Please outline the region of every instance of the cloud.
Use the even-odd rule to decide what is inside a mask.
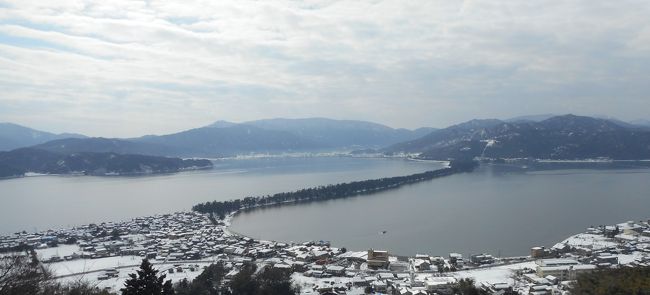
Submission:
[[[157,1],[41,1],[17,0],[0,2],[0,121],[12,121],[52,131],[72,131],[105,136],[135,136],[147,133],[163,133],[199,126],[218,119],[240,121],[268,117],[294,117],[317,116],[373,120],[398,127],[443,126],[476,117],[506,117],[527,113],[603,113],[628,119],[646,116],[650,54],[650,5],[642,1],[368,1]]]

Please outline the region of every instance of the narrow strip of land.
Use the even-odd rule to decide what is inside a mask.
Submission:
[[[463,172],[470,172],[479,165],[475,162],[459,161],[451,161],[448,167],[436,170],[428,171],[409,175],[350,182],[304,189],[291,192],[284,192],[267,196],[249,197],[226,201],[216,201],[203,203],[193,206],[192,210],[197,212],[210,214],[222,219],[228,214],[242,210],[247,210],[281,204],[304,202],[320,201],[344,198],[361,195],[366,195],[397,188],[406,185],[430,180],[441,177]]]

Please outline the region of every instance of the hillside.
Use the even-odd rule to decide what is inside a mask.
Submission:
[[[617,124],[609,120],[574,115],[554,116],[539,122],[529,121],[507,122],[492,119],[488,120],[474,120],[435,131],[419,139],[394,145],[383,150],[387,153],[420,153],[422,158],[435,159],[452,159],[481,157],[492,158],[523,158],[527,157],[545,159],[582,159],[604,157],[615,159],[650,159],[650,130],[639,128],[631,128]]]
[[[414,130],[395,129],[379,124],[361,121],[345,120],[336,120],[320,118],[310,118],[308,119],[273,119],[236,123],[218,121],[208,126],[165,135],[150,135],[128,139],[106,138],[62,138],[58,135],[38,133],[41,139],[27,146],[62,154],[85,152],[129,154],[142,154],[160,156],[204,157],[220,157],[240,154],[259,153],[314,152],[351,148],[375,148],[417,138],[435,130],[431,128],[422,128]],[[28,142],[11,146],[24,147]]]
[[[146,143],[169,147],[175,149],[175,155],[184,156],[197,156],[212,157],[227,156],[244,153],[277,152],[288,152],[321,150],[331,147],[327,144],[315,142],[311,140],[283,131],[268,130],[259,128],[253,126],[238,124],[221,128],[209,127],[198,128],[172,134],[159,136],[145,136],[131,140],[138,143]]]
[[[104,175],[119,174],[123,175],[142,174],[165,173],[176,172],[188,169],[206,168],[213,166],[209,160],[185,160],[177,158],[172,158],[138,155],[124,155],[112,153],[79,153],[63,154],[32,148],[22,148],[7,152],[0,152],[0,178],[23,176],[27,172],[47,174],[59,174],[82,173],[88,175]]]
[[[160,156],[168,156],[178,154],[178,151],[174,148],[158,144],[142,142],[137,142],[121,139],[97,138],[68,138],[64,139],[60,139],[33,146],[33,148],[57,153],[66,154],[83,152],[106,153],[129,154],[140,154]]]
[[[11,123],[0,123],[0,151],[6,151],[18,148],[31,146],[58,139],[67,138],[83,138],[83,135],[66,133],[60,134],[56,134],[37,130]]]
[[[370,122],[354,120],[338,120],[323,118],[313,118],[291,119],[275,118],[277,119],[268,119],[245,122],[241,124],[256,127],[267,130],[288,132],[296,136],[315,142],[319,143],[323,146],[338,148],[373,148],[382,147],[404,141],[418,138],[434,130],[433,128],[420,128],[415,130],[401,129],[396,129],[383,125]],[[233,123],[219,121],[209,126],[213,127],[232,126]]]

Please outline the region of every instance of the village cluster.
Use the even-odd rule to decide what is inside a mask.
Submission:
[[[148,259],[174,282],[186,278],[191,280],[210,264],[221,261],[227,270],[226,283],[246,264],[255,264],[259,267],[271,267],[290,273],[294,282],[301,287],[301,294],[364,294],[368,293],[397,294],[450,294],[459,281],[471,277],[479,287],[493,294],[515,291],[521,294],[566,294],[571,282],[581,273],[603,268],[650,266],[650,225],[646,222],[628,222],[612,226],[590,228],[584,233],[575,235],[549,248],[533,247],[529,256],[502,258],[483,253],[464,257],[456,252],[441,257],[421,254],[411,257],[397,257],[384,250],[348,251],[344,248],[332,247],[327,241],[309,242],[294,244],[257,240],[229,232],[227,223],[210,219],[207,215],[191,212],[170,214],[139,218],[124,222],[94,224],[62,230],[53,230],[37,233],[20,233],[0,237],[0,251],[5,252],[27,245],[36,249],[42,263],[49,268],[59,280],[88,280],[96,283],[98,287],[116,291],[121,288],[128,274],[135,271],[144,257]]]

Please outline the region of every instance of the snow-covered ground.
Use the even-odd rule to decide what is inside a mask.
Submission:
[[[309,269],[305,274],[296,272],[292,276],[294,283],[302,288],[301,294],[317,294],[319,289],[334,288],[346,289],[348,294],[363,294],[363,287],[347,288],[356,280],[371,282],[378,280],[400,287],[423,288],[421,284],[438,285],[438,280],[453,284],[457,279],[472,278],[478,286],[493,288],[497,285],[510,287],[516,290],[528,290],[532,284],[540,283],[529,278],[536,275],[547,276],[538,272],[536,263],[529,258],[520,258],[528,261],[504,265],[494,265],[439,274],[426,271],[419,272],[415,262],[442,263],[452,269],[449,259],[438,257],[417,257],[401,262],[407,264],[408,268],[394,271],[391,278],[385,277],[387,270],[378,274],[367,268],[365,261],[368,255],[366,251],[341,253],[340,249],[318,243],[290,244],[256,240],[229,231],[228,226],[235,213],[228,215],[224,224],[212,225],[206,216],[195,213],[179,212],[173,214],[141,218],[126,222],[86,226],[55,233],[20,236],[25,240],[37,240],[35,247],[47,247],[43,241],[57,234],[76,236],[93,236],[76,245],[61,245],[57,247],[36,249],[41,261],[74,257],[98,257],[96,249],[88,249],[89,241],[96,248],[120,247],[129,251],[111,251],[108,255],[126,255],[91,259],[78,259],[44,263],[61,282],[86,281],[100,288],[105,288],[118,293],[130,273],[135,273],[143,258],[132,254],[144,255],[153,244],[160,260],[152,259],[152,264],[174,282],[184,279],[192,280],[202,272],[203,268],[221,259],[226,259],[229,270],[237,271],[244,259],[252,261],[250,257],[257,257],[257,266],[281,264]],[[630,221],[622,224],[588,229],[583,233],[571,236],[552,247],[543,257],[559,257],[595,267],[616,267],[620,265],[641,266],[650,265],[650,225],[647,221],[638,222]],[[325,267],[332,266],[347,268],[346,274],[355,278],[343,277],[315,278],[307,275],[322,271],[324,266],[315,264],[315,257],[328,257]],[[100,229],[109,232],[116,228],[130,233],[121,235],[118,241],[109,240],[107,236],[94,236]],[[118,270],[117,277],[108,278],[105,270]],[[162,259],[193,259],[201,259],[170,262]],[[399,265],[396,257],[390,257],[390,262]],[[497,264],[514,260],[497,259]],[[408,270],[413,271],[414,279],[409,278]],[[549,288],[561,288],[547,282]],[[185,255],[183,251],[200,255]],[[91,252],[82,253],[81,247]],[[475,267],[470,262],[466,267]],[[523,277],[516,273],[527,273]],[[180,253],[184,258],[174,255]],[[146,230],[138,232],[144,226]]]
[[[518,270],[530,269],[534,270],[536,266],[535,262],[525,262],[521,263],[513,264],[508,265],[484,268],[480,268],[471,270],[455,272],[451,274],[458,279],[467,278],[473,278],[477,284],[480,283],[488,283],[492,284],[503,283],[508,283],[509,285],[513,285],[515,281],[513,278],[514,276],[514,272]]]
[[[81,254],[81,250],[79,249],[78,245],[60,245],[57,247],[48,248],[40,249],[35,249],[42,261],[44,259],[46,260],[52,257],[57,256],[61,258],[65,256],[71,255],[75,253]]]
[[[55,276],[64,276],[74,274],[96,271],[104,270],[112,268],[118,268],[128,266],[139,266],[142,260],[142,258],[138,256],[118,256],[114,257],[110,257],[95,259],[80,259],[44,264],[53,272]]]
[[[603,249],[614,246],[618,245],[613,239],[607,238],[602,235],[599,235],[584,233],[574,235],[555,245],[554,248],[561,248],[565,245],[575,247],[579,247],[588,248],[594,250]]]
[[[136,266],[118,269],[118,277],[105,280],[98,280],[97,277],[103,273],[101,272],[71,276],[59,279],[60,282],[65,283],[69,283],[83,281],[88,282],[101,289],[107,289],[116,292],[123,287],[125,282],[129,277],[129,273],[135,273],[139,266]],[[186,279],[190,281],[197,277],[203,270],[203,269],[212,263],[179,263],[180,266],[183,270],[183,272],[174,271],[174,273],[169,273],[168,270],[175,266],[171,265],[154,265],[154,267],[166,275],[166,279],[170,280],[174,283],[184,279]],[[190,266],[194,266],[194,271],[190,270]],[[99,264],[107,264],[109,261],[106,261]],[[105,260],[105,258],[97,260]]]

